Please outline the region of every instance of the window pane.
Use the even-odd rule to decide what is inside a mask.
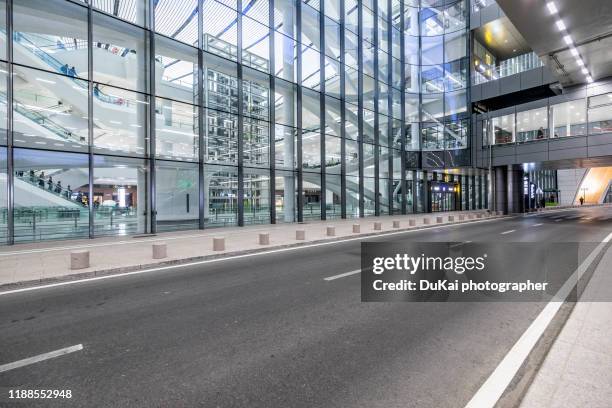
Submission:
[[[94,8],[96,8],[121,19],[134,23],[138,25],[145,26],[148,0],[93,0],[92,4]]]
[[[197,49],[165,38],[161,36],[156,36],[155,39],[156,68],[161,75],[156,75],[159,81],[156,81],[155,92],[159,96],[189,103],[194,105],[198,104],[197,85],[198,77],[197,73],[198,65]]]
[[[534,140],[544,139],[548,137],[548,128],[547,107],[540,108],[517,113],[517,141],[522,142]]]
[[[156,98],[156,154],[159,158],[193,161],[197,161],[199,148],[198,141],[198,110],[196,106],[186,104],[173,101],[166,99]]]
[[[551,106],[552,114],[551,113],[552,121],[551,128],[553,129],[553,133],[551,137],[555,138],[560,137],[586,135],[586,101],[583,99],[579,100],[571,101]],[[592,130],[596,130],[594,125],[592,125]],[[590,118],[592,124],[594,119]]]
[[[64,1],[50,0],[43,2],[31,0],[15,1],[13,17],[14,23],[14,42],[13,57],[15,62],[57,73],[62,73],[71,77],[87,78],[88,74],[87,45],[87,8]]]
[[[15,177],[14,182],[14,201],[15,241],[19,242],[51,239],[84,238],[89,236],[88,187],[89,162],[86,154],[47,151],[16,148],[14,154]]]
[[[93,37],[93,47],[94,81],[101,83],[130,89],[145,92],[148,76],[147,51],[145,30],[124,23],[108,16],[94,12],[92,33]]]
[[[238,181],[237,168],[228,166],[220,166],[206,165],[204,169],[205,215],[204,213],[205,227],[216,227],[233,226],[237,224],[237,199]]]
[[[204,50],[221,56],[228,59],[237,60],[237,13],[235,9],[230,8],[215,0],[211,0],[203,2],[203,46]]]
[[[157,32],[185,43],[197,46],[198,24],[198,0],[183,0],[179,1],[171,0],[156,0],[155,4],[155,29]]]
[[[270,223],[270,177],[269,170],[265,169],[260,169],[244,168],[244,222],[246,225],[253,224],[266,224]]]
[[[515,140],[515,132],[514,115],[506,115],[501,117],[492,118],[492,124],[495,141],[495,144],[513,143]]]
[[[156,164],[156,172],[155,176],[156,186],[156,214],[157,228],[160,231],[195,229],[199,228],[199,198],[198,169],[197,164],[169,162],[158,160]]]
[[[146,95],[94,83],[94,119],[94,132],[93,136],[95,149],[99,152],[131,154],[142,156],[147,153],[148,138],[146,130],[146,121],[149,100]]]
[[[151,200],[147,195],[148,161],[143,159],[126,158],[96,155],[94,159],[94,184],[93,189],[94,195],[93,199],[94,207],[94,235],[129,235],[147,232],[147,203]]]
[[[14,94],[13,110],[14,120],[14,142],[16,146],[31,147],[58,150],[86,151],[88,146],[87,95],[87,82],[59,75],[14,65],[15,79],[13,84]]]
[[[8,205],[6,193],[7,189],[7,151],[6,147],[0,147],[0,217],[0,245],[7,243],[8,234],[7,225]]]
[[[205,161],[212,163],[238,164],[238,136],[237,132],[238,126],[238,117],[235,115],[210,109],[206,110],[207,115],[205,125],[204,143],[205,155]]]

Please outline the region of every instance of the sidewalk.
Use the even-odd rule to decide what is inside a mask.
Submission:
[[[446,224],[477,221],[493,217],[485,210],[472,211],[402,215],[316,221],[300,224],[294,223],[174,232],[145,237],[111,237],[89,240],[54,241],[26,244],[0,248],[0,287],[16,286],[15,284],[30,284],[116,273],[127,272],[157,266],[209,259],[221,256],[228,256],[346,238],[384,233],[392,230],[400,231]],[[90,254],[90,268],[70,270],[70,253],[76,250],[88,250]],[[152,243],[167,243],[167,257],[163,259],[152,259]],[[225,237],[225,251],[212,251],[212,237]],[[258,241],[259,233],[269,233],[270,245],[260,245]],[[306,240],[296,240],[297,229],[305,230]],[[326,226],[335,226],[335,236],[331,237],[326,235]],[[382,231],[374,231],[373,226],[376,221],[382,223]],[[353,224],[360,224],[361,233],[353,233],[352,228]],[[400,228],[393,228],[393,221],[400,221]],[[442,218],[443,224],[437,224],[437,216]],[[409,220],[415,220],[415,226],[409,226]],[[425,217],[429,220],[429,225],[424,224]],[[449,221],[449,216],[453,217],[454,221]]]
[[[582,407],[597,408],[608,408],[612,406],[612,275],[610,267],[612,263],[612,248],[610,248],[602,258],[583,294],[583,299],[591,300],[595,299],[607,301],[590,302],[586,301],[577,303],[566,323],[556,339],[521,403],[522,408]]]

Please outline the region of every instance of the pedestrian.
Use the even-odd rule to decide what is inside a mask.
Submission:
[[[69,69],[69,68],[68,64],[64,64],[60,69],[60,71],[64,74],[68,75]]]
[[[579,200],[581,207],[584,203],[584,197],[580,197]]]
[[[73,66],[69,69],[68,74],[68,75],[72,77],[76,77],[77,75],[76,70],[74,66]]]
[[[29,172],[29,178],[31,183],[34,183],[36,178],[35,175],[34,169],[33,171],[32,168]]]
[[[49,176],[48,179],[47,184],[49,192],[50,191],[52,191],[53,187],[53,183],[52,176]]]
[[[60,194],[62,190],[61,181],[58,181],[55,188],[55,192],[59,194]]]
[[[68,185],[65,191],[65,196],[67,199],[71,199],[72,193],[71,187],[72,186]]]

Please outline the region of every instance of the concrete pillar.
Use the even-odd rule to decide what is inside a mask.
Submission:
[[[353,224],[352,227],[352,232],[355,233],[360,233],[360,224]]]
[[[455,219],[453,215],[449,215],[448,217],[448,221],[450,222],[454,222]]]
[[[523,170],[518,166],[509,165],[507,168],[507,213],[521,213],[523,210]]]
[[[409,219],[409,226],[412,227],[416,226],[416,220],[414,219]]]
[[[326,235],[329,236],[335,236],[335,226],[328,226],[326,229]]]
[[[382,229],[382,223],[380,222],[374,222],[373,225],[373,229],[377,231],[383,230]]]
[[[393,223],[393,228],[400,228],[400,221],[398,220],[394,220]]]
[[[436,219],[436,223],[440,224],[443,223],[443,217],[441,216],[437,216]]]

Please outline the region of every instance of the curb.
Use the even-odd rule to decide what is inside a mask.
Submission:
[[[432,229],[454,225],[460,225],[478,222],[497,220],[507,218],[515,218],[511,215],[496,215],[479,219],[449,222],[442,224],[421,225],[414,227],[390,229],[385,231],[375,231],[353,235],[324,238],[306,242],[300,242],[255,248],[245,250],[229,251],[217,254],[203,255],[134,265],[96,270],[53,277],[2,284],[0,284],[0,291],[21,289],[44,285],[103,276],[114,275],[120,275],[126,273],[162,267],[173,266],[217,259],[230,258],[236,256],[267,252],[273,250],[285,249],[310,246],[323,243],[342,241],[349,239],[383,236],[393,233],[397,233]]]

